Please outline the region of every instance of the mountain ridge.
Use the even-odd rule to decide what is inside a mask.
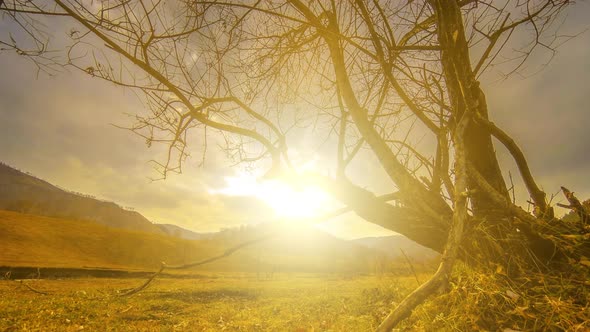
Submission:
[[[350,240],[354,242],[379,251],[391,259],[406,255],[409,258],[414,261],[429,261],[439,256],[440,254],[426,247],[422,246],[402,235],[390,235],[392,236],[378,237],[368,237]]]
[[[110,227],[170,236],[186,240],[200,240],[223,239],[227,240],[229,234],[234,233],[245,226],[240,226],[224,231],[208,233],[195,232],[173,224],[161,224],[153,223],[138,212],[126,209],[113,202],[98,199],[89,195],[68,191],[39,178],[0,162],[0,210],[5,210],[34,215],[74,220],[86,220]],[[395,258],[402,253],[395,248],[400,248],[410,257],[417,260],[434,258],[436,253],[423,247],[400,235],[398,236],[361,238],[347,241],[355,246],[361,246],[367,249],[374,250],[390,258]],[[334,241],[346,241],[316,229],[317,232],[323,232],[323,237],[315,234],[307,234],[309,241],[300,244],[302,251],[311,250],[314,241],[332,242],[336,246]],[[289,241],[288,237],[284,237],[275,244],[280,247],[281,241],[285,243]],[[244,228],[251,230],[256,227],[251,225]],[[287,224],[282,224],[287,230],[285,234],[289,233]],[[242,241],[246,233],[242,233]],[[296,232],[296,226],[292,230]]]
[[[0,162],[0,209],[43,216],[73,219],[88,220],[112,227],[143,231],[158,234],[167,234],[162,229],[137,212],[127,210],[113,202],[101,200],[88,195],[68,191],[39,178]]]
[[[170,265],[181,265],[218,256],[254,239],[264,239],[242,247],[226,257],[196,268],[196,270],[254,272],[269,274],[277,272],[363,273],[371,271],[378,256],[374,250],[329,235],[314,229],[297,225],[264,225],[246,230],[234,230],[217,233],[213,237],[203,240],[187,240],[171,236],[111,227],[86,220],[75,220],[26,214],[12,211],[0,210],[0,253],[0,266],[80,268],[90,266],[94,268],[111,268],[128,270],[147,269],[157,269],[163,261]]]

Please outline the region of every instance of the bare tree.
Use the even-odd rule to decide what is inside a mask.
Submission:
[[[143,92],[151,112],[137,115],[133,131],[145,138],[147,144],[165,143],[169,152],[159,167],[162,175],[179,170],[188,154],[188,142],[198,142],[196,149],[206,155],[208,142],[215,140],[234,161],[268,168],[267,176],[288,176],[321,183],[328,192],[363,219],[402,234],[423,245],[443,253],[443,262],[435,277],[420,288],[386,319],[381,328],[387,331],[449,278],[455,257],[483,271],[494,271],[499,265],[513,277],[533,271],[570,271],[566,263],[590,256],[589,244],[576,242],[566,235],[586,231],[579,225],[560,223],[531,173],[524,154],[510,136],[491,121],[486,98],[478,80],[483,73],[499,63],[511,73],[517,71],[536,50],[552,53],[560,40],[557,30],[560,14],[571,2],[563,0],[492,1],[464,0],[395,1],[375,0],[188,1],[124,0],[85,1],[66,0],[43,1],[7,0],[0,7],[4,16],[22,28],[19,38],[0,40],[4,50],[13,50],[32,59],[44,71],[58,69],[61,60],[51,52],[45,21],[77,23],[69,32],[70,45],[65,46],[65,64],[107,81]],[[291,161],[290,148],[303,127],[312,127],[323,152],[328,150],[334,176],[300,174]],[[347,166],[367,153],[373,153],[392,184],[393,194],[380,197],[347,179]],[[492,138],[505,147],[516,163],[536,211],[533,216],[511,201],[495,151]],[[511,44],[514,36],[526,34],[529,42],[517,49]],[[420,148],[411,142],[420,132],[432,145]]]

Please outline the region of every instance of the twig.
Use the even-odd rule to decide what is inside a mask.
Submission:
[[[409,258],[406,254],[402,248],[399,248],[399,249],[405,258],[411,270],[415,277],[416,281],[419,284],[417,285],[421,285],[421,283],[414,268],[412,263],[411,262]]]
[[[583,229],[587,223],[590,219],[590,215],[586,211],[584,207],[577,197],[575,196],[573,192],[562,186],[561,188],[565,196],[570,205],[556,204],[561,207],[566,208],[573,210],[577,213],[580,218],[581,225],[582,225]]]
[[[159,270],[152,275],[141,285],[135,288],[133,288],[122,293],[117,294],[117,296],[121,296],[121,297],[125,296],[129,296],[137,293],[141,291],[147,287],[156,277],[164,271],[166,265],[163,261],[162,264]]]
[[[38,290],[32,287],[22,280],[20,280],[20,284],[25,286],[26,288],[35,293],[43,295],[50,295],[50,293]]]
[[[133,305],[130,305],[130,306],[126,308],[119,312],[121,313],[125,313],[129,311],[129,310],[133,308]]]
[[[507,173],[509,174],[509,178],[511,185],[511,187],[507,190],[512,193],[512,202],[514,205],[516,201],[515,196],[515,189],[512,176],[510,171]]]
[[[213,262],[220,259],[227,257],[231,255],[240,249],[261,242],[270,238],[274,235],[274,233],[270,233],[261,237],[248,241],[239,244],[227,250],[222,254],[196,262],[182,265],[174,266],[169,266],[163,261],[159,270],[152,275],[141,285],[135,288],[133,288],[122,293],[116,295],[122,297],[126,296],[130,296],[139,292],[143,290],[149,286],[157,276],[161,274],[165,269],[185,269],[194,267],[202,265]]]

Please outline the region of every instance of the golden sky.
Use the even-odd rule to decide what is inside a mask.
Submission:
[[[132,207],[154,222],[176,224],[195,231],[215,231],[222,228],[272,219],[276,211],[256,197],[232,194],[223,191],[230,178],[239,176],[242,171],[239,167],[231,167],[221,152],[210,149],[205,166],[199,168],[200,158],[188,159],[182,175],[173,175],[163,181],[149,181],[159,175],[152,170],[149,159],[163,159],[163,149],[155,145],[149,149],[141,138],[111,125],[131,125],[133,120],[124,114],[137,114],[144,106],[133,92],[98,81],[78,72],[65,72],[53,77],[37,75],[31,63],[11,53],[0,53],[0,161],[34,174],[41,178],[70,190],[86,193]],[[580,198],[590,198],[590,108],[587,103],[590,90],[590,33],[586,32],[561,47],[549,66],[539,73],[525,78],[514,75],[505,81],[489,78],[482,81],[492,120],[511,134],[527,155],[532,172],[549,195],[556,192],[562,184],[576,192]],[[362,221],[353,215],[346,215],[325,224],[323,228],[341,237],[351,238],[392,234],[390,232]],[[383,183],[380,167],[367,155],[364,161],[353,166],[353,177],[363,181],[362,185],[380,193],[388,192],[387,183]],[[588,28],[587,18],[590,13],[590,4],[582,3],[570,10],[567,29],[578,32]],[[518,179],[516,167],[498,147],[503,168]],[[319,152],[300,148],[309,161],[313,161]],[[521,189],[516,193],[522,197],[526,193]]]

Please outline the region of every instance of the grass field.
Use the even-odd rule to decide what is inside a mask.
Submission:
[[[275,230],[260,228],[249,234],[235,234],[200,240],[187,240],[169,236],[109,227],[89,221],[47,217],[0,210],[0,266],[21,267],[47,267],[80,268],[85,267],[122,269],[127,270],[145,270],[158,269],[162,261],[172,265],[180,265],[197,261],[216,256],[237,245],[262,236],[272,231],[277,235],[255,245],[243,248],[226,258],[204,265],[199,269],[211,271],[241,271],[258,272],[262,270],[312,272],[367,272],[373,269],[376,262],[393,263],[388,260],[380,260],[382,253],[371,249],[329,236],[309,227],[305,228],[289,227],[279,232]],[[403,269],[407,265],[402,261]]]
[[[392,302],[399,301],[416,287],[417,283],[414,277],[372,276],[362,276],[348,277],[335,275],[287,274],[274,275],[272,279],[259,279],[256,274],[210,274],[200,279],[157,279],[147,290],[129,297],[114,296],[116,290],[134,287],[142,283],[143,279],[98,279],[32,280],[22,281],[35,289],[49,294],[43,295],[32,291],[18,281],[0,280],[0,331],[273,331],[368,331],[374,329],[390,309]]]
[[[3,232],[0,236],[0,265],[13,266],[57,267],[81,267],[85,266],[130,269],[139,269],[159,267],[161,261],[176,263],[197,259],[212,252],[216,252],[217,248],[206,243],[184,240],[168,236],[108,227],[89,221],[64,219],[24,214],[10,211],[0,210],[0,228]]]
[[[372,257],[368,249],[358,250],[353,246],[343,246],[341,242],[325,237],[309,238],[310,234],[290,232],[291,242],[279,238],[246,248],[194,271],[173,271],[183,278],[159,277],[146,290],[129,297],[117,297],[117,291],[140,286],[146,280],[129,278],[113,279],[87,277],[67,279],[0,280],[0,331],[296,331],[372,331],[392,308],[392,303],[400,301],[418,285],[416,278],[409,270],[407,264],[390,265],[387,273],[376,276],[368,273]],[[115,229],[85,221],[35,216],[0,210],[0,266],[40,268],[36,277],[51,277],[44,268],[51,267],[71,268],[94,267],[149,271],[158,268],[162,260],[172,264],[209,258],[226,251],[233,243],[209,241],[190,241],[159,235]],[[281,268],[276,262],[331,272],[320,274],[287,272],[303,270]],[[427,274],[419,271],[433,271],[434,265],[417,266],[420,280],[427,280]]]

